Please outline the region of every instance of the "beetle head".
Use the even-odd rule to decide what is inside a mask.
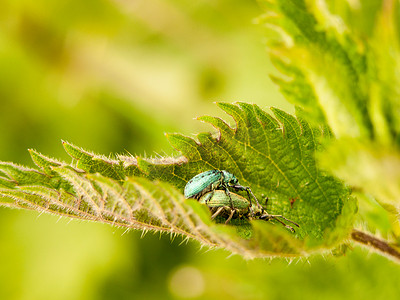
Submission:
[[[237,184],[238,183],[238,179],[232,174],[224,170],[222,171],[223,173],[224,179],[228,184],[233,185]]]

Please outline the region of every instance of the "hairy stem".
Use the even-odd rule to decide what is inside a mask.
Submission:
[[[374,249],[386,255],[390,258],[399,263],[400,263],[400,252],[391,246],[389,245],[387,241],[381,240],[371,235],[361,231],[354,229],[352,230],[351,236],[353,240],[366,246]]]

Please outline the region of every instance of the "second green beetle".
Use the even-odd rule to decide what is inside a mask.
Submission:
[[[212,214],[212,219],[218,216],[226,218],[226,225],[232,218],[261,219],[267,221],[273,219],[279,222],[287,228],[293,232],[294,232],[293,227],[286,224],[279,219],[283,219],[289,222],[298,227],[298,224],[286,218],[281,215],[272,215],[267,213],[261,206],[253,205],[245,198],[239,195],[234,193],[230,193],[230,198],[226,195],[225,191],[221,190],[215,190],[215,191],[207,193],[200,197],[199,202],[208,206]]]

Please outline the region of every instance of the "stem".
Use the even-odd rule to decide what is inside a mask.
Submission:
[[[353,240],[362,244],[366,246],[371,247],[376,250],[382,253],[387,255],[395,261],[400,263],[400,252],[394,248],[389,245],[388,242],[379,239],[373,236],[355,229],[352,230],[351,236]]]

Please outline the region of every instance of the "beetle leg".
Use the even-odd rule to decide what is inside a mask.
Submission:
[[[205,201],[206,206],[211,199],[214,193],[214,190],[210,191],[207,195],[206,193],[205,198],[206,196]]]
[[[281,215],[271,215],[271,218],[272,216],[275,220],[277,218],[281,218],[293,224],[298,227],[300,227],[300,225],[296,223],[295,222],[288,219]]]
[[[212,189],[207,195],[209,195],[206,200],[206,204],[211,200],[214,194],[214,191],[216,190]]]
[[[268,196],[266,197],[265,198],[265,205],[266,207],[269,200]]]
[[[270,215],[269,218],[269,219],[273,219],[277,221],[283,225],[284,227],[288,228],[291,232],[295,232],[294,228],[289,225],[285,224],[284,222],[280,220],[275,216]]]
[[[226,195],[229,197],[230,203],[230,207],[233,211],[234,208],[232,200],[229,189],[228,190],[227,186],[224,185]]]
[[[239,185],[233,185],[231,187],[237,190],[245,190],[247,193],[250,204],[250,205],[252,204],[250,195],[254,198],[258,207],[262,208],[262,207],[259,202],[250,188],[251,187],[246,187]]]
[[[294,233],[295,232],[294,228],[289,225],[286,224],[280,220],[276,218],[273,218],[277,221],[280,222],[283,226],[287,228],[292,232]]]
[[[249,210],[252,218],[256,217],[255,216],[254,211],[250,202]]]
[[[222,211],[224,208],[225,207],[219,207],[215,213],[211,216],[211,219],[213,219],[219,215]]]
[[[231,209],[231,211],[230,215],[226,221],[225,220],[225,224],[228,224],[229,222],[232,218],[236,210],[235,209]]]
[[[286,224],[278,218],[281,218],[293,224],[298,227],[301,227],[298,224],[286,218],[281,215],[271,215],[267,214],[262,216],[259,218],[268,221],[271,219],[273,219],[277,221],[282,224],[282,225],[290,230],[290,231],[295,232],[294,228],[291,226]]]

